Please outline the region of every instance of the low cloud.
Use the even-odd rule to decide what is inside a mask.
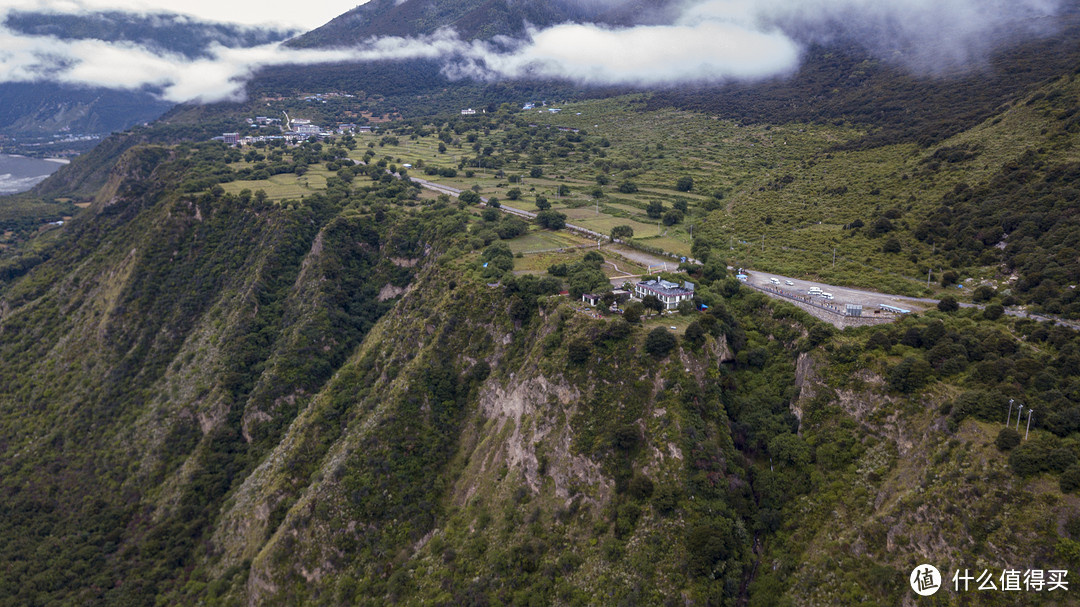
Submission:
[[[745,81],[786,75],[798,68],[804,45],[840,34],[861,41],[884,60],[897,61],[920,73],[939,73],[981,61],[1003,38],[1044,33],[1048,18],[1058,10],[1058,0],[895,0],[887,5],[874,0],[707,0],[685,3],[670,24],[615,28],[591,24],[566,24],[530,31],[523,40],[500,38],[491,42],[463,41],[451,30],[416,38],[385,37],[364,41],[352,47],[328,50],[299,50],[271,44],[247,48],[208,47],[204,56],[195,59],[153,50],[135,44],[21,35],[0,27],[0,82],[51,81],[75,85],[154,90],[165,100],[206,102],[241,99],[246,81],[257,70],[272,65],[427,58],[441,60],[448,77],[493,80],[524,77],[565,79],[583,84],[665,86],[694,82]]]

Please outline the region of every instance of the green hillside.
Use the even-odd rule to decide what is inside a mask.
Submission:
[[[1069,605],[1080,564],[1080,334],[1069,325],[1022,316],[1029,311],[1080,319],[1077,197],[1080,80],[1075,72],[1072,12],[1066,11],[1059,36],[993,58],[993,78],[900,79],[888,64],[859,66],[861,55],[812,48],[803,71],[784,84],[627,94],[546,83],[448,86],[437,61],[271,71],[256,80],[246,103],[176,107],[155,124],[115,134],[25,195],[0,201],[0,605],[657,605],[754,607],[834,605]],[[918,312],[841,330],[735,279],[736,268],[931,298]],[[412,1],[360,6],[323,30],[326,35],[394,23],[408,33],[446,21],[470,25],[473,38],[541,9],[524,5],[424,4]],[[367,122],[375,131],[290,145],[274,139],[238,149],[209,139],[223,132],[277,133],[245,119],[284,113],[322,125]],[[668,314],[635,302],[618,311],[588,307],[579,298],[645,276],[694,283],[694,299]],[[952,574],[1069,570],[1070,591],[956,591]],[[945,586],[932,598],[916,598],[907,580],[923,562],[941,570]],[[601,247],[591,235],[556,228],[565,221],[625,241]],[[693,257],[656,274],[656,255]],[[543,214],[534,220],[499,211],[500,205]],[[620,24],[640,2],[604,14]],[[799,110],[789,101],[838,92]]]
[[[721,274],[694,277],[708,312],[636,323],[584,313],[558,294],[560,279],[514,275],[512,252],[484,237],[487,221],[380,173],[328,177],[326,190],[278,200],[259,190],[225,191],[242,168],[221,145],[135,146],[123,154],[94,203],[48,242],[46,255],[9,275],[0,292],[0,442],[3,492],[0,543],[9,563],[0,574],[0,602],[7,604],[667,604],[895,604],[906,595],[909,568],[924,560],[948,567],[1076,568],[1080,535],[1077,338],[1073,331],[976,311],[929,314],[889,326],[839,333],[795,309],[748,290]],[[1009,397],[1037,410],[1030,438],[1016,445],[998,438]],[[310,145],[281,160],[293,174],[316,151]],[[1031,601],[1054,604],[1056,594],[1031,595]]]

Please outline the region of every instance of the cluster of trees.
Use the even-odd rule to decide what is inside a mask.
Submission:
[[[1030,150],[1014,162],[1007,165],[987,184],[975,187],[961,183],[943,198],[941,206],[914,230],[915,237],[944,251],[954,267],[1005,263],[1022,278],[1013,285],[1014,296],[1022,302],[1033,304],[1043,311],[1080,319],[1080,294],[1066,286],[1080,281],[1080,218],[1069,211],[1080,202],[1080,190],[1075,186],[1080,177],[1080,163],[1051,164],[1039,153]]]
[[[603,255],[595,251],[588,251],[580,261],[572,263],[559,263],[548,267],[548,275],[566,280],[571,297],[577,299],[584,293],[594,293],[602,291],[611,291],[611,287],[607,278],[600,269],[604,263]]]

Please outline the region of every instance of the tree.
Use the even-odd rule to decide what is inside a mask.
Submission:
[[[546,210],[551,208],[551,205],[545,196],[537,195],[535,201],[535,205],[538,210]]]
[[[595,179],[598,185],[602,186],[610,184],[610,178],[606,174],[600,173],[596,175]]]
[[[566,223],[566,215],[556,211],[550,210],[539,211],[536,217],[536,222],[542,227],[551,230],[558,230],[564,228]]]
[[[462,202],[466,204],[476,204],[481,202],[481,197],[475,191],[469,190],[464,190],[459,194],[458,199]]]
[[[662,327],[657,327],[648,334],[645,344],[645,351],[657,358],[662,358],[668,354],[677,344],[676,338],[666,329]]]
[[[664,207],[662,202],[657,200],[649,201],[646,211],[648,216],[652,219],[658,219],[664,214]]]
[[[632,226],[626,225],[619,225],[613,227],[610,234],[611,240],[620,240],[625,241],[633,237],[634,233]]]
[[[663,312],[664,304],[657,296],[651,294],[645,296],[642,301],[642,302],[646,309],[652,310],[657,313]]]
[[[894,237],[889,237],[884,243],[882,247],[882,251],[886,253],[898,253],[902,251],[902,246],[899,240]]]
[[[515,201],[521,198],[522,192],[519,188],[512,188],[507,192],[506,197],[510,200]]]
[[[630,181],[625,181],[618,186],[618,191],[622,193],[630,194],[638,192],[638,187],[634,182]]]
[[[932,375],[933,371],[932,367],[921,357],[910,356],[905,358],[888,373],[888,383],[892,389],[900,392],[909,393],[919,389],[928,382]]]
[[[564,196],[568,196],[570,193],[570,187],[564,184],[559,186],[557,191],[557,195],[561,197]]]
[[[937,304],[938,309],[943,312],[953,312],[959,309],[959,305],[955,297],[946,294]]]
[[[535,179],[542,177],[543,171],[541,167],[532,167],[530,170],[530,177]]]
[[[663,216],[663,221],[664,225],[669,226],[674,225],[680,222],[683,218],[683,214],[677,210],[673,209],[666,212]]]
[[[636,323],[640,321],[641,316],[644,312],[644,307],[642,303],[636,300],[628,303],[624,311],[623,316],[626,321],[630,323]]]
[[[673,208],[679,211],[684,214],[688,212],[688,202],[684,199],[679,198],[673,204]]]
[[[999,319],[1004,313],[1004,307],[1000,304],[994,303],[986,306],[983,312],[983,316],[985,319],[993,321]]]
[[[694,183],[692,177],[688,176],[681,176],[677,181],[675,187],[676,190],[684,192],[688,192],[692,190]]]

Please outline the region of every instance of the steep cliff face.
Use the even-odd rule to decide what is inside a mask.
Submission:
[[[1050,568],[1075,566],[1080,506],[1065,482],[1076,444],[1040,430],[1010,458],[994,445],[999,396],[962,390],[997,373],[1037,375],[1045,397],[1063,400],[1079,385],[1038,371],[1069,368],[1076,349],[1069,335],[1046,332],[1035,351],[1036,330],[948,315],[907,319],[894,326],[835,331],[790,306],[738,287],[734,280],[698,280],[698,295],[710,306],[679,339],[667,333],[668,319],[641,324],[583,314],[542,280],[481,265],[496,248],[471,252],[470,213],[444,204],[416,201],[408,184],[380,181],[298,201],[270,203],[255,195],[200,191],[207,149],[136,147],[123,154],[90,209],[68,225],[43,257],[0,289],[0,549],[11,565],[0,571],[0,604],[666,604],[731,605],[899,603],[910,567],[924,560],[962,568],[966,562]],[[1049,453],[1062,484],[1040,474],[1039,448]]]

